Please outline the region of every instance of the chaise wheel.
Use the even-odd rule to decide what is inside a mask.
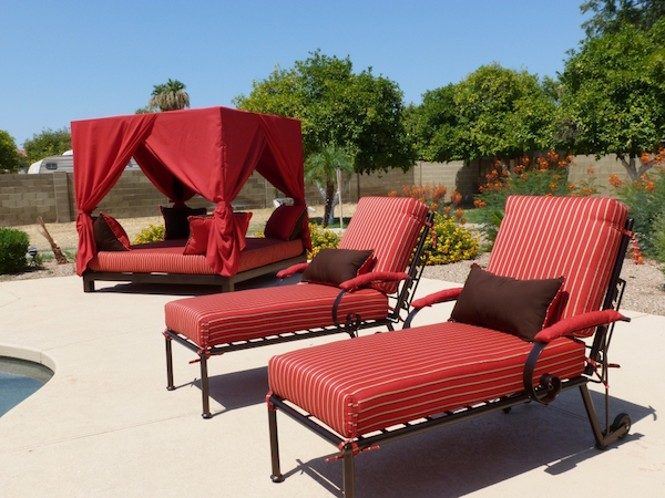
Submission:
[[[271,475],[270,478],[273,483],[280,483],[284,481],[284,476],[280,474],[281,475]]]
[[[631,419],[629,415],[625,413],[619,413],[615,418],[613,422],[610,427],[611,432],[616,432],[620,431],[624,432],[619,436],[619,440],[625,438],[628,434],[630,430],[632,423]]]
[[[175,386],[167,386],[166,389],[168,391],[173,391],[175,390]]]
[[[212,418],[212,414],[210,413],[202,413],[202,415],[201,415],[203,419],[210,419]]]
[[[504,414],[508,414],[512,411],[512,407],[506,407],[502,409],[502,411]]]

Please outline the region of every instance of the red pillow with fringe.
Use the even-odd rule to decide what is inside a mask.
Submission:
[[[99,217],[106,225],[110,231],[117,240],[122,247],[122,249],[120,249],[116,246],[111,250],[130,250],[131,246],[129,238],[125,230],[117,220],[111,216],[104,213],[100,212]],[[105,248],[100,250],[106,250]],[[111,234],[107,234],[107,236]],[[107,239],[110,237],[106,237]]]

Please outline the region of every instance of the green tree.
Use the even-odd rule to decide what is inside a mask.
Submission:
[[[614,153],[622,163],[632,179],[636,179],[649,169],[650,164],[640,162],[639,157],[644,153],[657,151],[665,136],[665,19],[658,22],[649,30],[640,30],[626,24],[614,32],[586,40],[578,51],[572,51],[560,77],[562,85],[561,103],[558,116],[560,141],[578,153],[602,155]]]
[[[32,138],[26,140],[23,145],[25,152],[30,163],[37,161],[47,156],[60,155],[64,152],[72,148],[71,143],[71,135],[68,129],[64,128],[56,130],[49,129],[47,128],[38,133],[33,135]]]
[[[165,111],[178,110],[190,107],[190,97],[186,90],[186,85],[178,80],[169,79],[166,83],[155,85],[151,94],[151,98],[147,108],[140,108],[136,113],[150,112],[154,112],[154,110]]]
[[[432,161],[467,160],[486,158],[511,159],[551,147],[552,125],[556,105],[551,82],[541,83],[537,77],[525,71],[516,71],[504,68],[497,64],[481,66],[463,81],[426,92],[423,96],[423,103],[407,115],[409,121],[408,128],[412,134],[421,158]]]
[[[355,171],[361,173],[398,167],[406,170],[413,165],[415,158],[414,151],[407,136],[402,118],[402,93],[396,83],[382,76],[373,75],[371,68],[355,73],[350,59],[324,55],[317,50],[304,60],[298,61],[289,69],[276,68],[265,80],[255,81],[249,95],[238,96],[234,101],[237,107],[247,110],[294,117],[301,120],[304,146],[306,157],[331,145],[342,147],[352,154]]]
[[[0,130],[0,172],[15,172],[24,167],[27,166],[27,159],[18,150],[14,139],[6,130]]]
[[[321,191],[325,201],[325,205],[323,221],[325,228],[332,220],[334,203],[336,195],[336,181],[337,169],[344,173],[348,173],[354,170],[352,155],[347,150],[338,146],[330,145],[324,147],[318,152],[309,155],[305,163],[305,178],[309,181],[315,182]]]
[[[657,21],[665,16],[665,1],[661,0],[587,0],[579,7],[583,14],[592,13],[591,17],[582,24],[588,37],[602,36],[603,34],[620,31],[627,23],[639,29],[650,29]]]

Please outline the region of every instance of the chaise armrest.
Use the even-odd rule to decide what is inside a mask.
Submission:
[[[298,263],[291,266],[285,269],[279,271],[276,275],[278,279],[284,279],[292,276],[297,273],[301,273],[305,271],[310,263],[304,262],[302,263]]]
[[[444,290],[433,293],[413,301],[410,305],[417,310],[440,303],[457,300],[462,291],[462,287],[457,288],[445,289]]]
[[[344,291],[350,292],[366,286],[375,282],[398,282],[409,278],[408,274],[403,272],[369,272],[343,282],[338,286]]]
[[[535,342],[547,343],[557,338],[569,335],[577,331],[609,324],[618,321],[630,322],[630,318],[623,315],[612,309],[605,310],[593,311],[564,319],[540,331],[534,338]]]

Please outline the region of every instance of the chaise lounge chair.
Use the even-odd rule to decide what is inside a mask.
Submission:
[[[631,422],[629,416],[622,413],[610,423],[607,401],[608,349],[616,320],[629,321],[618,312],[625,283],[620,276],[632,225],[624,205],[610,198],[571,198],[510,196],[488,267],[489,273],[520,280],[564,277],[559,320],[540,330],[531,341],[503,331],[451,321],[410,328],[410,322],[421,308],[460,298],[462,288],[444,290],[415,301],[404,330],[316,346],[276,356],[270,360],[268,405],[273,481],[282,482],[278,448],[276,410],[282,411],[339,448],[343,466],[343,490],[346,497],[354,496],[354,456],[383,442],[412,433],[501,409],[507,412],[514,405],[532,401],[548,405],[562,389],[579,388],[598,448],[604,448],[628,434]],[[595,381],[605,385],[605,428],[601,426],[586,383]]]
[[[172,301],[165,305],[167,389],[173,391],[172,341],[176,341],[197,354],[200,364],[203,409],[202,418],[210,418],[207,360],[211,356],[266,345],[344,332],[355,338],[358,330],[382,326],[390,330],[405,319],[424,266],[423,248],[433,217],[424,204],[412,198],[366,197],[360,200],[353,218],[340,242],[341,249],[372,250],[375,263],[372,271],[344,282],[338,287],[313,283],[304,283],[210,295]],[[278,277],[285,278],[304,271],[308,263],[301,263],[278,273]]]

